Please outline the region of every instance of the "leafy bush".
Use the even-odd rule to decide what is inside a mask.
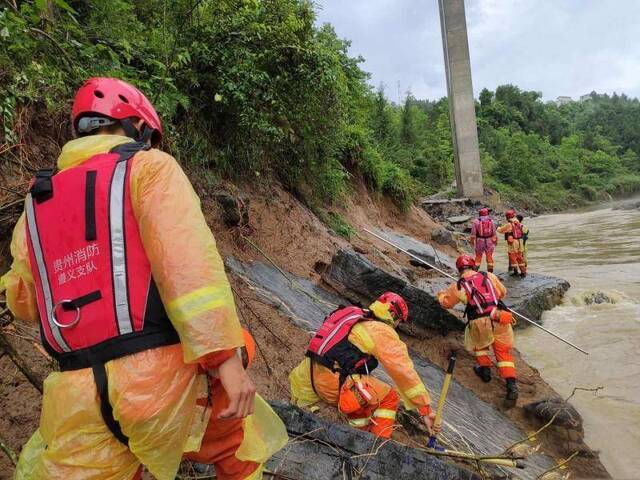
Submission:
[[[330,229],[338,235],[350,240],[351,236],[356,232],[351,225],[339,214],[335,212],[329,212],[323,219]]]
[[[165,148],[181,161],[206,169],[212,182],[221,177],[276,178],[312,206],[330,204],[350,193],[350,180],[362,174],[370,189],[389,196],[406,209],[417,196],[447,189],[454,177],[453,158],[447,99],[435,101],[417,99],[409,93],[400,105],[389,102],[382,88],[373,93],[357,58],[348,55],[349,42],[338,38],[330,25],[317,26],[311,0],[173,0],[9,0],[0,5],[0,111],[2,144],[15,144],[21,141],[17,120],[23,107],[34,106],[65,119],[74,90],[89,76],[115,76],[132,82],[150,97],[165,122]],[[639,192],[640,158],[640,101],[623,96],[592,95],[591,100],[560,106],[541,102],[541,93],[523,91],[512,85],[500,85],[495,92],[483,89],[476,107],[484,179],[509,199],[536,209],[558,209],[612,195],[621,196]]]

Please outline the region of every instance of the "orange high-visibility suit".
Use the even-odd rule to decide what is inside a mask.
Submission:
[[[116,439],[103,420],[91,368],[51,373],[45,381],[40,426],[22,450],[15,480],[126,480],[135,477],[143,464],[158,480],[174,480],[184,452],[202,452],[198,458],[215,463],[221,480],[261,478],[262,464],[287,441],[285,426],[263,400],[257,395],[254,414],[244,419],[218,420],[216,415],[229,402],[219,383],[213,381],[212,408],[206,406],[207,384],[204,368],[214,369],[245,344],[233,297],[214,238],[205,221],[197,195],[176,160],[158,149],[138,152],[133,159],[130,182],[131,198],[143,245],[167,313],[180,338],[180,344],[150,349],[107,362],[108,393],[114,416],[129,439],[128,447]],[[7,305],[18,319],[38,323],[38,311],[26,240],[24,215],[14,230],[11,246],[13,261],[10,271],[0,279],[0,290],[6,290]],[[98,135],[76,139],[65,144],[58,161],[59,170],[72,168],[131,139],[115,135]]]
[[[382,438],[389,438],[393,432],[397,410],[399,406],[401,397],[407,409],[417,409],[422,417],[431,413],[429,393],[415,370],[406,346],[399,337],[393,326],[378,320],[365,320],[355,324],[347,339],[362,352],[373,356],[380,362],[395,384],[398,390],[372,375],[353,375],[344,382],[359,381],[367,385],[373,394],[374,400],[366,407],[347,416],[349,424],[356,428],[368,431]],[[331,405],[338,406],[340,388],[339,381],[339,374],[315,362],[311,365],[311,358],[305,357],[289,375],[292,399],[292,403],[302,407],[312,405],[321,400]],[[313,369],[313,384],[310,376]]]
[[[505,323],[498,321],[492,321],[488,315],[468,322],[465,332],[465,348],[469,351],[474,353],[479,366],[492,367],[492,362],[489,356],[489,347],[493,348],[496,358],[496,365],[502,378],[516,378],[516,372],[511,351],[514,341],[514,337],[511,320]],[[457,283],[453,283],[445,290],[438,293],[438,300],[443,308],[452,308],[459,303],[467,303],[467,294],[463,288],[459,289]],[[492,273],[487,273],[488,278],[492,283],[500,300],[506,296],[507,290],[500,280]],[[462,277],[469,277],[477,273],[472,270],[465,270]]]
[[[521,274],[526,274],[527,266],[524,257],[525,248],[523,239],[514,239],[512,235],[513,228],[512,224],[520,222],[515,218],[511,218],[504,224],[497,228],[497,233],[504,234],[507,241],[507,250],[510,267],[515,270],[519,269]]]

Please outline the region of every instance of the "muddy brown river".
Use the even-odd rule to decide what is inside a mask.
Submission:
[[[640,210],[617,210],[609,207],[586,211],[542,216],[524,221],[531,229],[529,240],[529,264],[531,271],[555,275],[567,279],[572,285],[561,305],[542,315],[545,326],[590,352],[589,356],[583,355],[535,328],[517,332],[517,346],[529,363],[539,369],[544,379],[563,396],[570,394],[574,386],[591,387],[600,385],[605,388],[596,395],[579,391],[571,401],[583,416],[587,443],[601,454],[601,460],[615,479],[640,478]],[[503,241],[497,253],[499,271],[506,267]]]

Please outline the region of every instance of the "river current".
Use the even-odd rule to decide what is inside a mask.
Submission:
[[[572,284],[562,304],[543,315],[544,325],[589,352],[590,356],[585,356],[536,328],[517,331],[516,345],[527,361],[538,369],[545,380],[563,396],[568,396],[575,387],[605,387],[597,395],[578,391],[571,401],[583,417],[587,444],[601,453],[601,461],[615,479],[640,478],[640,357],[640,210],[616,210],[610,207],[585,211],[541,216],[524,220],[531,230],[528,246],[529,266],[531,271],[565,278]],[[497,251],[498,271],[506,267],[503,241]]]

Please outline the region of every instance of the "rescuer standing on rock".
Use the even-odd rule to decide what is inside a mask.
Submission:
[[[479,217],[473,221],[471,232],[471,242],[475,250],[475,264],[478,269],[481,264],[483,253],[486,258],[488,272],[493,272],[494,268],[494,263],[493,254],[497,241],[496,230],[496,226],[494,222],[489,216],[489,208],[483,208],[479,210]]]
[[[379,437],[390,438],[394,428],[397,410],[402,397],[407,408],[417,409],[428,429],[432,432],[435,415],[430,406],[430,397],[422,381],[414,368],[406,346],[399,337],[395,329],[400,323],[408,321],[408,308],[404,300],[397,294],[387,292],[382,295],[365,310],[354,306],[340,308],[329,315],[311,341],[304,360],[289,374],[293,402],[299,406],[310,406],[321,400],[337,407],[353,427],[370,432]],[[370,375],[380,361],[399,389],[399,394],[393,387]]]
[[[520,223],[522,227],[523,235],[522,239],[523,247],[523,257],[525,265],[528,269],[528,253],[527,244],[528,240],[529,230],[528,226],[523,223],[524,218],[522,214],[517,214],[517,218]]]
[[[162,138],[161,123],[150,101],[134,86],[113,78],[91,78],[78,91],[72,109],[73,130],[79,138],[66,143],[57,161],[58,171],[38,171],[26,200],[25,211],[14,231],[11,248],[14,259],[11,269],[1,280],[9,307],[17,318],[40,322],[43,345],[61,367],[45,379],[40,426],[22,451],[15,478],[19,480],[103,480],[140,478],[142,464],[159,480],[173,480],[185,452],[200,461],[215,464],[217,479],[262,479],[262,464],[287,441],[285,427],[265,402],[255,395],[255,389],[236,351],[252,342],[245,341],[224,267],[191,184],[174,158],[156,149]]]
[[[506,382],[506,404],[513,407],[518,396],[515,367],[511,353],[514,337],[512,326],[513,316],[502,303],[507,291],[505,287],[493,273],[479,272],[475,270],[475,259],[468,255],[461,255],[456,262],[456,266],[459,272],[459,280],[451,285],[445,290],[438,293],[439,304],[444,308],[452,308],[458,303],[466,303],[465,316],[468,322],[465,332],[465,348],[475,355],[477,364],[474,368],[475,373],[485,382],[490,382],[492,361],[489,356],[491,346],[496,356],[496,365],[501,376]]]
[[[515,277],[518,275],[518,270],[521,277],[526,277],[527,268],[524,257],[524,247],[523,238],[524,234],[522,226],[516,217],[516,211],[511,209],[504,212],[507,222],[498,228],[497,232],[504,235],[507,242],[507,249],[510,269]]]

